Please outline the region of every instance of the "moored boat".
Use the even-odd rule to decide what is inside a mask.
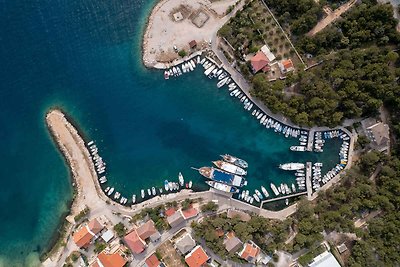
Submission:
[[[301,151],[306,151],[306,147],[304,146],[291,146],[290,149],[292,151],[298,151],[303,152]]]
[[[169,189],[169,184],[168,180],[165,180],[164,183],[164,187],[167,192]]]
[[[145,192],[142,188],[141,190],[141,197],[144,198],[145,196]]]
[[[261,193],[257,188],[255,191],[256,195],[260,198],[261,201],[263,199],[263,195]]]
[[[110,189],[107,194],[109,196],[114,192],[114,188],[113,187],[111,188]]]
[[[213,161],[213,164],[219,168],[227,172],[239,175],[246,175],[247,173],[246,171],[238,166],[231,163],[225,162],[221,160],[217,160],[219,161]]]
[[[275,195],[278,196],[279,194],[279,192],[276,186],[272,183],[271,182],[270,186]]]
[[[269,197],[269,193],[268,192],[264,186],[261,186],[261,189],[265,197],[268,198]]]
[[[203,167],[198,170],[200,174],[209,179],[229,185],[237,187],[241,187],[248,184],[247,183],[247,182],[243,177],[223,171],[212,167]]]
[[[152,195],[155,196],[157,194],[156,191],[155,187],[152,187]]]
[[[280,168],[284,170],[297,170],[304,169],[305,165],[302,163],[286,163],[284,164],[280,164],[279,167]]]
[[[136,196],[134,193],[132,196],[132,202],[135,203],[136,201]]]
[[[231,163],[242,168],[246,168],[248,167],[248,163],[244,160],[233,156],[228,154],[224,154],[226,155],[221,155],[221,156],[226,162]]]
[[[256,202],[260,202],[260,200],[257,194],[253,194],[253,197]]]
[[[192,188],[192,180],[191,182],[190,180],[188,185],[189,189]]]
[[[206,181],[207,184],[212,187],[216,189],[224,192],[233,193],[238,193],[239,191],[236,187],[227,185],[225,184],[214,181]]]
[[[179,181],[179,183],[182,188],[184,184],[184,178],[181,172],[180,171],[178,175]]]

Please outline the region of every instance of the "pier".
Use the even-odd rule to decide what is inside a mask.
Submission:
[[[306,150],[312,152],[313,150],[314,134],[314,131],[315,133],[314,129],[311,129],[309,132],[308,137],[307,146]]]
[[[309,200],[312,198],[312,185],[311,181],[312,169],[312,164],[311,162],[307,162],[306,165],[306,182],[307,196]]]

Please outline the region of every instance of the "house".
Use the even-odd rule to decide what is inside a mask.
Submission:
[[[242,250],[239,252],[239,256],[247,261],[254,264],[260,252],[260,248],[253,242],[252,241],[248,241],[244,246]]]
[[[253,74],[254,74],[264,69],[266,72],[269,67],[268,65],[269,63],[269,61],[265,54],[261,51],[258,51],[256,55],[251,58],[251,66]]]
[[[268,60],[270,62],[274,61],[276,58],[274,54],[272,53],[267,45],[263,45],[265,46],[262,46],[260,50],[264,53]]]
[[[185,220],[186,220],[196,217],[198,214],[198,210],[192,207],[189,208],[185,210],[182,210],[182,214]]]
[[[311,267],[341,267],[341,266],[336,259],[329,251],[326,251],[321,254],[315,257],[312,261],[308,266]]]
[[[238,251],[238,250],[242,248],[243,244],[240,239],[235,236],[234,232],[229,232],[226,236],[225,241],[224,239],[223,243],[228,253],[234,253]]]
[[[176,248],[180,251],[182,255],[184,255],[193,249],[196,245],[196,243],[189,233],[187,233],[178,239],[175,243]]]
[[[196,48],[197,44],[198,43],[194,40],[193,40],[189,42],[189,46],[191,50],[192,49]]]
[[[138,254],[144,251],[147,245],[146,244],[145,240],[149,238],[154,242],[158,240],[160,238],[160,234],[159,233],[156,229],[152,220],[148,221],[137,228],[124,237],[124,240],[128,246],[134,253]]]
[[[281,60],[278,64],[279,67],[282,74],[285,74],[294,70],[294,66],[292,60],[290,59],[283,59],[285,60]]]
[[[97,234],[105,227],[102,225],[94,218],[86,225],[82,227],[73,235],[73,239],[76,245],[80,248],[87,248],[93,238],[97,238]]]
[[[348,249],[345,243],[340,244],[338,247],[337,245],[337,249],[339,252],[341,254],[348,250]]]
[[[231,209],[229,209],[227,213],[227,217],[231,219],[235,217],[238,217],[241,221],[246,222],[250,221],[251,217],[248,213],[242,211]]]
[[[136,230],[134,230],[124,237],[124,241],[131,251],[137,254],[139,254],[144,251],[147,245],[146,244],[144,240],[139,237]]]
[[[126,265],[127,264],[127,260],[122,256],[118,253],[106,254],[104,251],[100,253],[95,260],[94,263],[91,264],[90,267],[122,267]]]
[[[167,221],[168,223],[172,228],[177,226],[184,222],[185,220],[181,211],[177,211],[173,214],[172,215],[167,217]]]
[[[208,256],[200,245],[198,245],[187,255],[185,256],[185,260],[189,267],[200,267],[205,266],[206,262],[210,259],[209,258]]]
[[[168,217],[173,215],[174,213],[175,215],[176,209],[172,207],[170,208],[165,211],[165,215]]]
[[[389,127],[388,125],[381,122],[376,121],[375,119],[370,118],[362,121],[361,123],[364,129],[366,136],[370,139],[372,148],[378,151],[383,152],[388,150],[390,146],[390,136]]]
[[[155,254],[153,254],[145,260],[145,265],[144,263],[143,267],[158,267],[162,266],[162,265],[158,259]]]

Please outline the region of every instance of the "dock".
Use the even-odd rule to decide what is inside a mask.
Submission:
[[[306,165],[306,182],[307,196],[309,200],[312,198],[312,185],[311,181],[312,171],[312,164],[311,162],[307,162]]]
[[[307,151],[311,151],[309,152],[313,151],[313,147],[314,135],[314,131],[312,128],[309,132],[308,137],[307,146],[306,150],[307,148]]]

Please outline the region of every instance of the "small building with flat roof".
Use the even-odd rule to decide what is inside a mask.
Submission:
[[[311,267],[341,267],[341,266],[333,255],[328,251],[326,251],[321,254],[315,257],[312,261],[308,266]]]
[[[114,232],[110,229],[108,230],[101,235],[101,238],[107,243],[111,240],[112,240],[114,236]]]

